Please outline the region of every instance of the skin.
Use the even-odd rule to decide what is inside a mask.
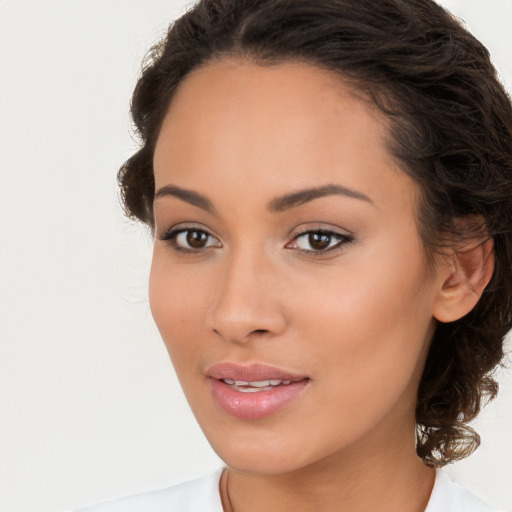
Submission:
[[[443,294],[449,286],[453,266],[438,263],[436,272],[427,272],[424,249],[417,230],[417,187],[391,157],[386,144],[387,123],[383,115],[356,95],[336,75],[303,63],[287,63],[266,67],[240,60],[221,60],[189,73],[173,98],[158,139],[154,156],[156,190],[171,185],[206,195],[216,211],[212,213],[170,193],[155,199],[156,235],[150,281],[150,303],[154,317],[193,412],[211,445],[229,468],[221,480],[224,492],[228,483],[231,506],[237,511],[424,511],[432,488],[435,473],[416,456],[414,442],[416,393],[435,324],[434,316],[443,310]],[[205,371],[210,365],[224,361],[265,363],[311,378],[307,389],[282,411],[257,421],[241,420],[225,414],[213,401]],[[338,194],[327,195],[275,213],[266,207],[277,196],[329,184],[342,185],[367,199]],[[162,238],[169,229],[185,227],[206,233],[206,246],[191,248],[184,234],[173,241],[191,252],[180,251]],[[306,231],[322,228],[352,238],[329,238],[329,249],[341,240],[340,249],[314,252]]]

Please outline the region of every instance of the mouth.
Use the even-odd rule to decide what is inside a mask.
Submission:
[[[301,378],[294,380],[286,380],[274,379],[255,381],[234,380],[225,378],[220,380],[230,387],[229,388],[239,392],[250,393],[266,391],[270,391],[279,386],[287,386],[292,383],[299,382],[307,378]]]
[[[283,383],[302,380],[308,378],[306,375],[296,374],[277,367],[260,363],[254,363],[247,365],[229,362],[223,362],[209,367],[206,371],[206,376],[219,380],[233,381],[230,385],[239,382],[249,383],[270,382],[265,386],[272,385],[270,381]]]
[[[211,392],[215,403],[224,412],[241,420],[252,420],[261,419],[274,414],[294,402],[309,386],[311,380],[308,376],[291,373],[276,367],[261,364],[241,365],[234,363],[222,363],[210,367],[206,373],[209,378]]]

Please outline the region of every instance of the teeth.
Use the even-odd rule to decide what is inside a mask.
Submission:
[[[225,378],[221,380],[230,386],[235,386],[238,391],[249,392],[255,392],[261,390],[268,390],[263,388],[269,388],[281,385],[288,385],[293,381],[289,380],[285,380],[273,379],[258,381],[252,381],[234,380]]]
[[[226,378],[222,379],[227,385],[233,385],[239,387],[243,387],[262,388],[272,386],[277,386],[281,384],[286,384],[284,385],[290,384],[291,380],[284,381],[277,379],[273,379],[258,381],[250,381],[234,380]]]
[[[250,386],[259,388],[260,387],[266,387],[270,385],[270,381],[268,380],[264,380],[266,381],[250,381],[249,384]]]

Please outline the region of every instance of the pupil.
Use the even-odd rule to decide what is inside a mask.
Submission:
[[[187,234],[186,238],[187,242],[191,247],[196,248],[203,248],[207,240],[208,236],[206,233],[199,231],[189,231]]]
[[[330,236],[325,234],[319,233],[314,233],[309,235],[309,242],[312,248],[316,250],[322,250],[328,247],[330,243]]]

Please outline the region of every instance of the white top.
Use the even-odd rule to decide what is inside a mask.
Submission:
[[[219,481],[223,469],[221,468],[210,475],[172,487],[150,492],[143,493],[79,510],[78,512],[223,512],[219,491]],[[430,499],[425,512],[500,512],[485,504],[472,493],[450,479],[447,473],[438,470]]]

